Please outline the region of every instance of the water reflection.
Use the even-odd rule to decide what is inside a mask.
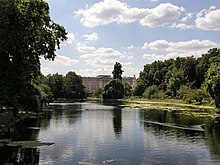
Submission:
[[[207,122],[205,132],[205,136],[207,140],[208,141],[206,141],[208,145],[210,148],[211,154],[218,156],[216,157],[220,156],[220,123],[215,121],[211,121],[213,122]]]
[[[122,131],[122,110],[119,108],[113,108],[113,126],[115,134],[115,137],[118,139],[120,139]]]
[[[144,164],[216,164],[220,163],[220,123],[207,118],[188,116],[181,113],[156,110],[134,110],[118,107],[118,102],[113,102],[97,103],[93,101],[91,102],[81,102],[56,104],[52,104],[41,113],[38,118],[32,118],[25,121],[15,128],[10,130],[3,138],[9,138],[17,141],[26,140],[34,140],[46,142],[54,142],[55,145],[50,146],[23,148],[21,146],[13,147],[0,147],[0,159],[2,164],[54,164],[65,165],[93,163],[98,164],[103,164],[109,161],[112,164],[127,164],[131,165]]]
[[[6,164],[21,165],[38,165],[39,163],[39,149],[35,148],[25,148],[25,149],[21,147],[0,147],[0,163],[2,164]]]

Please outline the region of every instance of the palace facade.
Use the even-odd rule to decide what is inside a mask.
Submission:
[[[93,93],[98,89],[101,88],[103,88],[105,84],[112,80],[112,77],[109,75],[99,75],[95,77],[82,77],[82,84],[85,86],[87,91]],[[136,78],[135,76],[133,77],[123,77],[122,80],[123,82],[127,82],[133,89],[136,83]]]

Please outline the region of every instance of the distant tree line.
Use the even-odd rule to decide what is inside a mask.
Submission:
[[[171,59],[163,61],[156,61],[150,64],[145,64],[143,71],[140,72],[135,89],[134,88],[133,95],[138,96],[144,97],[150,99],[164,99],[169,98],[182,99],[189,103],[200,104],[211,102],[212,98],[217,108],[220,108],[220,49],[214,48],[211,49],[205,54],[198,58],[192,57],[178,57],[175,59]]]
[[[45,77],[45,83],[47,84],[50,89],[51,93],[51,97],[55,99],[55,100],[59,98],[76,99],[86,98],[87,94],[86,95],[85,87],[83,86],[81,77],[74,72],[69,72],[64,76],[62,75],[57,73],[52,75],[49,75]]]

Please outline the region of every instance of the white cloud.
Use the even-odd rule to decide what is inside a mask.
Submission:
[[[149,43],[146,42],[142,48],[144,49],[159,50],[163,50],[168,48],[169,46],[169,42],[165,40],[156,40],[156,41]]]
[[[177,24],[175,24],[172,26],[178,29],[183,30],[191,29],[194,27],[192,25],[188,25],[184,23],[180,23],[180,24],[175,25]]]
[[[66,42],[69,44],[70,44],[74,43],[75,39],[75,35],[72,33],[68,33],[67,35],[67,39],[68,38]]]
[[[52,69],[51,69],[47,67],[41,67],[41,71],[44,75],[48,75],[48,74],[52,73]]]
[[[181,57],[186,57],[193,56],[198,57],[205,53],[210,49],[215,47],[219,47],[220,46],[219,44],[209,40],[195,40],[175,42],[169,42],[165,40],[156,40],[156,41],[149,43],[145,43],[143,47],[143,49],[150,50],[159,51],[163,53],[150,53],[152,54],[147,53],[143,55],[143,59],[144,58],[151,62],[153,61],[160,60],[164,61],[172,58]]]
[[[81,55],[80,56],[85,62],[87,66],[86,69],[84,69],[80,70],[80,74],[84,75],[88,75],[93,76],[99,74],[111,74],[115,62],[120,62],[122,65],[125,70],[126,68],[126,73],[123,74],[128,75],[126,76],[132,75],[137,73],[137,69],[136,71],[131,63],[128,62],[134,57],[128,55],[127,52],[123,52],[116,50],[112,48],[107,48],[101,47],[97,48],[88,46],[83,44],[79,44],[77,49]]]
[[[78,60],[72,59],[66,56],[57,55],[55,59],[54,58],[54,63],[57,64],[63,65],[64,66],[68,66],[73,65],[79,62]]]
[[[98,61],[103,64],[105,63],[109,63],[110,60],[112,65],[113,61],[125,58],[127,54],[125,53],[127,52],[121,52],[117,50],[110,48],[106,48],[102,47],[98,48],[88,46],[83,44],[79,44],[77,47],[78,52],[81,53],[80,57],[83,58],[88,59],[88,65],[96,64],[97,63],[93,61]]]
[[[75,34],[71,33],[68,33],[67,36],[67,40],[61,43],[61,46],[64,46],[73,44],[75,41]]]
[[[155,27],[167,25],[170,25],[178,21],[180,15],[184,10],[184,8],[180,7],[174,5],[169,3],[164,3],[166,4],[161,4],[155,8],[153,9],[149,9],[147,14],[140,20],[140,24],[144,26]]]
[[[154,27],[169,25],[174,23],[178,20],[180,15],[184,10],[182,7],[179,7],[172,4],[168,3],[161,4],[156,7],[151,9],[147,8],[132,8],[126,4],[121,2],[117,0],[105,0],[103,1],[95,4],[89,8],[79,10],[75,12],[76,16],[80,17],[80,21],[84,26],[89,27],[91,28],[96,26],[105,25],[116,22],[117,23],[131,23],[137,21],[143,26]]]
[[[184,52],[184,53],[188,52],[192,55],[202,55],[199,53],[204,53],[208,51],[210,49],[214,47],[218,47],[219,45],[219,44],[209,40],[195,40],[176,42],[169,42],[165,40],[156,40],[156,41],[149,43],[145,43],[143,47],[143,49],[147,49],[160,51],[177,52]]]
[[[154,61],[161,60],[162,61],[166,59],[166,56],[165,55],[151,54],[145,54],[144,53],[143,58],[150,60],[148,61]]]
[[[85,40],[90,41],[95,41],[99,39],[98,35],[96,34],[98,33],[91,33],[93,34],[84,35]]]
[[[213,6],[208,10],[204,9],[197,14],[197,17],[195,21],[196,25],[196,27],[204,30],[211,31],[220,31],[220,9],[215,9],[217,8]]]
[[[115,50],[111,48],[102,48],[104,47],[99,48],[89,47],[84,45],[80,47],[86,47],[87,50],[91,49],[93,51],[88,52],[79,50],[80,53],[83,53],[79,56],[82,58],[85,58],[88,65],[96,66],[107,65],[114,65],[115,61],[122,59],[124,59],[126,56],[126,54],[117,50]]]
[[[95,47],[86,46],[86,45],[79,43],[78,43],[76,47],[76,49],[77,49],[79,53],[83,54],[93,52],[96,50]]]
[[[144,54],[143,57],[144,58],[152,62],[152,61],[156,61],[158,60],[162,61],[167,60],[172,58],[174,59],[178,57],[189,57],[193,55],[189,53],[183,53],[175,52],[171,52],[173,53],[161,54]]]
[[[79,61],[66,56],[61,56],[63,55],[56,54],[56,56],[54,60],[55,61],[51,61],[43,59],[40,60],[41,64],[41,72],[45,75],[57,73],[65,74],[71,70],[75,67],[75,65],[79,63]]]
[[[193,16],[193,13],[186,13],[186,16],[181,19],[180,21],[182,22],[186,22],[190,20]]]

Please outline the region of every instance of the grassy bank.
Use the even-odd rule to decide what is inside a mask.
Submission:
[[[186,114],[186,115],[203,116],[209,116],[213,117],[218,116],[217,111],[217,110],[214,106],[204,105],[196,105],[183,103],[185,102],[181,100],[170,100],[172,99],[164,100],[151,100],[135,98],[130,98],[128,99],[123,99],[124,105],[123,103],[122,107],[128,107],[132,109],[155,109],[160,110],[173,111]]]

